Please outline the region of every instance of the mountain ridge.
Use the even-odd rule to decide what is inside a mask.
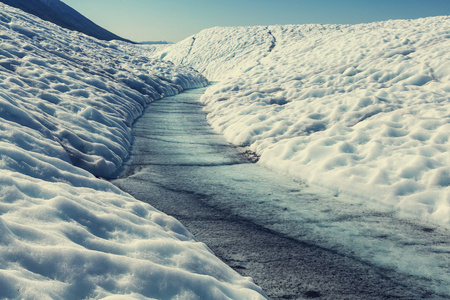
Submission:
[[[107,30],[96,24],[66,4],[59,0],[0,0],[0,2],[19,9],[60,26],[70,30],[75,30],[96,38],[107,41],[114,40],[119,40],[132,43],[134,42],[121,37]]]

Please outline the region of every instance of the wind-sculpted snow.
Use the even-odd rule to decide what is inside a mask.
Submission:
[[[195,35],[195,43],[188,53],[191,37],[157,54],[176,63],[183,62],[202,72],[211,80],[221,80],[208,90],[203,97],[210,124],[233,144],[248,147],[259,155],[262,164],[340,193],[355,197],[354,202],[362,201],[371,206],[396,211],[401,214],[450,226],[450,51],[450,17],[435,17],[415,20],[403,20],[357,25],[307,25],[216,28],[205,30]]]
[[[127,195],[105,180],[97,179],[94,175],[105,177],[113,176],[129,153],[131,125],[149,103],[164,96],[173,95],[186,88],[204,86],[207,80],[190,68],[175,67],[172,63],[149,59],[138,46],[101,42],[78,33],[67,31],[0,3],[0,275],[0,299],[75,299],[93,298],[138,299],[148,298],[167,299],[263,299],[262,292],[247,278],[243,278],[215,257],[205,245],[198,242],[178,221]]]
[[[48,140],[59,144],[73,163],[101,177],[112,177],[128,154],[130,143],[130,127],[134,120],[142,114],[144,107],[152,101],[175,94],[186,88],[202,86],[207,82],[201,75],[188,68],[175,67],[170,63],[153,60],[138,54],[140,50],[132,50],[135,46],[122,43],[105,43],[74,32],[69,32],[47,23],[41,25],[30,16],[4,13],[1,16],[0,75],[2,79],[0,94],[0,114],[4,119],[38,131]]]

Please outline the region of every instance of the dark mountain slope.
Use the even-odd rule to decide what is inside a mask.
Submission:
[[[0,0],[2,2],[6,4],[20,9],[28,13],[35,15],[40,18],[51,22],[68,29],[78,31],[102,40],[120,40],[130,42],[130,41],[120,37],[101,27],[88,19],[66,4],[58,0]]]

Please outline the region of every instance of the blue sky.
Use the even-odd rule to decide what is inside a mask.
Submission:
[[[450,15],[450,0],[329,0],[229,0],[223,1],[211,0],[77,0],[61,0],[99,25],[121,36],[135,41],[162,40],[177,42],[206,28],[218,26],[296,24],[318,23],[327,24],[353,24],[394,19],[411,19],[423,17],[443,15]]]

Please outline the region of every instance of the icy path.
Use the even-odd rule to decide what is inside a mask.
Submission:
[[[135,139],[132,154],[121,177],[112,182],[134,196],[177,218],[200,240],[204,242],[221,258],[241,274],[252,277],[272,299],[294,299],[311,298],[334,299],[450,299],[450,233],[438,227],[399,220],[387,212],[374,211],[337,201],[333,196],[314,191],[300,183],[251,163],[208,126],[199,98],[204,88],[161,100],[150,105],[145,115],[134,126]]]

